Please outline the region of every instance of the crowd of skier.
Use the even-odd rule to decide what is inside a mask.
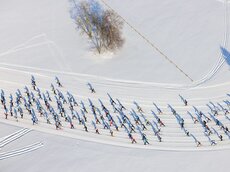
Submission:
[[[23,119],[27,113],[33,125],[39,124],[40,118],[45,118],[46,124],[54,125],[57,130],[64,128],[63,122],[68,122],[71,129],[75,129],[76,125],[82,126],[82,129],[86,132],[92,132],[89,128],[94,130],[95,134],[102,134],[105,130],[113,137],[115,136],[114,131],[119,132],[126,132],[128,138],[132,144],[137,143],[137,136],[142,140],[144,145],[150,144],[149,139],[150,137],[154,137],[156,141],[160,142],[164,141],[161,128],[168,125],[160,118],[165,113],[154,102],[153,104],[154,110],[151,111],[152,116],[151,120],[145,113],[141,106],[137,102],[133,102],[135,109],[128,110],[121,102],[119,99],[114,99],[111,95],[107,93],[108,98],[110,105],[105,105],[102,100],[98,99],[99,106],[96,106],[88,97],[87,106],[85,102],[76,100],[73,94],[68,91],[65,93],[61,91],[63,86],[58,77],[55,77],[56,85],[51,84],[51,90],[41,91],[37,84],[35,77],[31,76],[31,88],[25,86],[23,91],[17,89],[14,95],[10,94],[8,97],[2,89],[1,91],[0,100],[4,111],[5,119],[13,116],[17,122],[19,118]],[[230,108],[230,100],[225,100],[221,103],[214,104],[212,101],[207,104],[209,111],[208,113],[204,113],[193,106],[193,112],[187,112],[187,114],[196,125],[198,124],[202,126],[204,135],[210,143],[210,145],[216,145],[217,141],[211,138],[212,135],[216,135],[220,142],[225,138],[230,139],[230,133],[228,127],[221,122],[218,118],[219,113],[220,114],[224,115],[227,120],[230,121],[228,116]],[[182,116],[169,104],[168,107],[185,136],[193,139],[197,146],[201,146],[202,144],[186,126],[186,122]],[[87,83],[88,88],[92,94],[96,94],[96,91],[90,83]],[[188,106],[188,101],[180,95],[179,96],[184,106]],[[219,130],[209,126],[212,121],[219,129]],[[151,134],[145,134],[148,129]],[[224,134],[220,134],[220,130],[222,130]]]

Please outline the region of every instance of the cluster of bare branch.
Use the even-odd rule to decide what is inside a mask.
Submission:
[[[77,4],[74,1],[74,6],[71,11],[73,15],[72,16],[76,24],[78,29],[82,32],[80,33],[86,34],[91,41],[94,47],[97,49],[98,53],[101,53],[107,51],[113,51],[118,49],[122,47],[124,43],[124,39],[122,37],[122,33],[121,31],[123,27],[123,23],[119,16],[117,14],[110,10],[103,10],[99,3],[93,0],[90,1],[83,1]]]

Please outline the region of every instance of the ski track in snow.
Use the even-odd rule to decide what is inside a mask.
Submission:
[[[90,141],[118,146],[127,147],[147,149],[166,150],[183,151],[206,150],[212,150],[229,149],[230,147],[229,140],[225,140],[218,146],[213,147],[207,146],[208,142],[202,135],[202,131],[201,127],[188,122],[186,123],[196,136],[201,137],[201,142],[207,144],[200,148],[194,148],[194,144],[191,138],[183,137],[180,135],[182,134],[175,121],[174,117],[170,116],[168,112],[164,106],[163,109],[166,111],[166,115],[161,117],[164,122],[170,126],[167,128],[162,128],[164,134],[170,134],[167,136],[163,136],[167,143],[158,143],[154,142],[151,146],[146,146],[139,144],[132,145],[124,139],[127,136],[123,133],[115,133],[118,135],[114,138],[111,138],[107,133],[100,130],[103,135],[101,136],[97,136],[92,133],[87,134],[79,128],[79,129],[73,131],[67,128],[67,126],[61,131],[57,131],[52,128],[43,121],[37,126],[31,126],[31,123],[29,119],[22,119],[25,121],[16,122],[11,119],[7,121],[0,118],[2,122],[19,126],[26,126],[31,127],[36,130],[52,134],[55,134]],[[118,80],[99,76],[68,72],[61,72],[54,70],[45,69],[5,63],[0,63],[0,69],[17,73],[22,73],[28,75],[35,75],[44,78],[44,80],[53,78],[52,75],[56,75],[58,74],[70,76],[84,83],[91,81],[99,87],[104,85],[108,85],[111,87],[117,87],[129,89],[131,87],[135,88],[152,89],[158,88],[172,90],[197,89],[202,91],[202,89],[215,88],[217,89],[222,86],[229,87],[230,82],[223,83],[215,85],[203,87],[201,85],[212,79],[220,70],[224,64],[224,60],[220,54],[217,61],[209,72],[200,79],[188,85],[171,84],[163,83],[144,82],[125,80]],[[51,44],[60,53],[59,49],[55,43],[47,38],[46,34],[44,33],[33,37],[22,44],[16,46],[7,51],[0,54],[0,56],[4,56],[28,49],[40,46],[48,45],[48,47],[52,52]],[[44,145],[40,142],[16,150],[0,153],[0,160],[3,159],[19,155],[38,149]],[[28,129],[22,129],[10,135],[0,139],[0,148],[23,136],[31,130]],[[225,23],[226,29],[223,38],[223,46],[228,47],[229,31],[229,18],[227,2],[225,0]],[[2,80],[0,82],[4,82],[18,86],[23,86],[26,84],[17,83],[12,81]],[[179,113],[183,113],[187,111],[184,107],[179,105],[174,107],[178,110],[179,108]],[[152,109],[152,104],[144,104],[140,106],[145,107],[148,111]],[[45,38],[46,40],[42,42],[32,43],[31,42],[39,38]],[[204,104],[196,107],[207,112],[207,108]],[[209,99],[218,100],[226,98],[225,96],[218,96]],[[208,102],[207,99],[194,98],[194,102],[199,101]],[[87,100],[88,96],[73,94],[75,96]],[[123,105],[132,105],[130,103],[122,100]],[[222,119],[223,123],[227,123],[229,126],[229,121]],[[97,101],[98,98],[92,97],[92,101]],[[103,101],[106,106],[110,103]],[[184,119],[189,120],[189,117],[183,117]],[[93,132],[92,126],[88,128]],[[186,143],[188,147],[184,147],[184,143]],[[44,90],[48,90],[49,89],[40,87]],[[78,90],[79,93],[84,90]],[[161,103],[167,103],[166,100]],[[145,132],[149,134],[150,130]],[[128,101],[130,97],[126,97]],[[175,143],[180,141],[180,144]],[[135,98],[139,101],[138,97]],[[137,140],[141,143],[140,139]],[[143,99],[142,103],[145,103]],[[174,135],[171,138],[170,135]]]
[[[22,148],[21,148],[6,152],[0,152],[0,160],[7,159],[5,158],[10,158],[16,156],[22,155],[26,153],[28,153],[37,149],[41,148],[44,145],[40,142],[39,142],[37,143],[36,143],[26,146]],[[5,146],[22,137],[31,131],[32,129],[27,128],[23,128],[15,132],[4,137],[0,138],[0,150],[2,150]]]
[[[137,137],[135,133],[133,134],[138,142],[138,144],[131,144],[126,137],[125,132],[120,130],[120,132],[115,132],[115,137],[111,137],[107,131],[103,131],[103,129],[99,127],[100,135],[94,134],[94,130],[92,126],[88,124],[89,133],[85,133],[81,127],[78,127],[74,130],[69,129],[66,125],[62,127],[64,128],[58,131],[54,129],[52,125],[47,124],[43,121],[40,120],[39,125],[35,126],[31,126],[31,123],[29,119],[24,119],[16,123],[14,120],[0,120],[7,124],[12,124],[21,127],[30,127],[38,131],[46,133],[53,134],[66,137],[74,138],[82,140],[111,145],[123,147],[135,148],[146,149],[150,149],[166,151],[196,151],[219,150],[230,149],[230,143],[229,139],[224,136],[224,141],[218,142],[218,146],[208,146],[209,144],[208,140],[205,139],[202,133],[202,127],[198,125],[194,125],[192,122],[188,123],[189,118],[184,118],[187,122],[186,124],[190,131],[202,142],[203,146],[199,148],[195,147],[195,143],[193,141],[190,137],[183,136],[182,132],[175,122],[175,118],[169,115],[160,116],[167,126],[167,128],[161,128],[163,132],[162,135],[164,141],[160,143],[155,141],[156,139],[151,130],[145,131],[148,136],[152,134],[152,138],[149,137],[150,145],[148,146],[141,144],[141,138]],[[215,124],[209,124],[210,127],[215,127]],[[87,117],[90,122],[90,118],[94,118],[89,116]],[[166,119],[170,117],[172,119]],[[214,137],[214,135],[211,136]]]
[[[226,85],[230,84],[230,82],[223,83],[209,86],[197,87],[198,86],[204,83],[211,78],[205,79],[204,78],[205,82],[204,81],[203,81],[196,83],[195,82],[191,85],[184,85],[170,84],[156,83],[144,82],[125,80],[121,80],[113,79],[97,76],[85,74],[76,73],[68,72],[62,72],[54,70],[44,69],[39,68],[35,67],[31,67],[19,65],[14,65],[6,63],[0,63],[1,67],[0,68],[7,70],[14,70],[18,72],[23,72],[31,75],[32,74],[39,76],[48,77],[50,76],[43,74],[38,73],[41,72],[46,72],[53,73],[53,75],[57,75],[59,74],[63,75],[67,75],[75,77],[75,79],[80,80],[85,82],[92,81],[95,83],[99,82],[100,83],[106,84],[107,83],[111,85],[109,86],[115,85],[119,85],[125,87],[143,87],[158,88],[162,88],[172,90],[176,90],[195,89],[202,89],[212,87],[217,87],[222,85]],[[216,73],[212,73],[212,77],[217,73],[220,68],[224,63],[221,63],[221,66],[216,67],[219,69],[212,70]],[[19,68],[21,69],[19,70],[15,69],[12,67]],[[4,66],[9,66],[7,67],[2,67]],[[31,71],[29,73],[29,70],[33,70]],[[84,79],[84,78],[88,78],[89,79]],[[33,72],[36,71],[38,72]]]
[[[142,82],[138,81],[124,80],[113,79],[105,77],[93,75],[77,73],[67,72],[62,72],[54,70],[44,69],[35,67],[31,67],[19,65],[15,65],[6,63],[0,63],[0,65],[2,65],[10,67],[17,67],[26,70],[26,69],[52,73],[57,74],[61,74],[70,75],[78,77],[87,77],[88,81],[96,79],[106,83],[106,82],[118,84],[125,84],[129,86],[138,86],[142,85],[145,86],[149,86],[157,88],[173,89],[178,90],[189,89],[193,89],[207,82],[213,78],[220,70],[225,63],[225,61],[222,56],[221,52],[220,52],[218,60],[210,71],[200,79],[188,85],[183,85],[164,83]],[[39,46],[48,45],[48,47],[52,55],[52,51],[50,45],[54,46],[55,50],[61,54],[62,54],[55,42],[52,41],[48,39],[45,33],[44,33],[37,35],[28,40],[24,43],[14,47],[7,51],[2,53],[0,53],[0,56],[4,56],[10,54],[20,51]],[[228,5],[225,1],[224,19],[225,23],[225,32],[223,35],[223,40],[222,45],[225,47],[229,46],[228,45],[229,33],[229,14]],[[33,44],[28,44],[32,41],[37,39],[39,38],[43,38],[46,40],[44,41],[39,43]],[[63,55],[60,56],[63,57]]]
[[[20,130],[8,136],[7,136],[0,141],[0,149],[13,141],[17,140],[18,139],[31,131],[30,129],[25,129],[27,128]]]
[[[182,151],[205,150],[213,150],[230,149],[229,141],[226,137],[223,142],[218,142],[218,146],[212,147],[208,145],[209,141],[204,138],[202,131],[202,127],[198,125],[194,125],[188,115],[186,115],[186,111],[189,109],[191,110],[192,106],[185,107],[181,105],[179,106],[174,106],[183,117],[186,121],[186,124],[190,132],[191,132],[205,145],[200,148],[196,148],[191,138],[184,136],[177,124],[174,117],[170,113],[167,107],[161,107],[164,113],[165,114],[160,116],[167,127],[162,129],[164,142],[160,143],[156,142],[156,139],[151,130],[146,131],[145,133],[153,136],[149,140],[152,144],[149,146],[145,146],[141,144],[141,138],[135,135],[139,144],[131,145],[128,141],[126,135],[124,131],[115,133],[115,138],[111,137],[107,131],[104,131],[100,126],[100,136],[94,134],[94,130],[91,124],[87,123],[88,128],[91,133],[86,133],[82,130],[81,126],[76,126],[76,130],[70,130],[66,123],[64,127],[61,131],[56,131],[53,127],[53,125],[46,124],[45,121],[39,118],[39,125],[31,126],[31,120],[27,118],[21,119],[17,122],[13,119],[6,120],[0,118],[2,122],[15,125],[22,127],[31,127],[36,130],[48,133],[53,134],[74,138],[100,143],[118,146],[136,148],[150,149],[161,150]],[[153,105],[144,104],[143,106],[141,105],[144,109],[144,113],[148,118],[152,118],[152,115],[149,113],[153,107]],[[207,114],[207,107],[203,105],[195,106],[200,110]],[[223,115],[219,117],[224,124],[228,126],[230,121],[227,121]],[[112,112],[109,102],[103,100],[104,105]],[[87,115],[88,121],[92,121],[90,120],[93,119],[93,115]],[[97,100],[94,96],[94,98],[90,98],[95,105]],[[87,101],[88,96],[82,96],[84,102]],[[208,125],[211,127],[217,127],[213,123]],[[226,97],[216,97],[216,99],[223,99]],[[125,102],[124,105],[131,106],[131,104]],[[61,92],[68,91],[64,88],[62,88]],[[50,105],[54,106],[55,102]],[[203,101],[207,103],[207,99]],[[31,116],[26,113],[25,114],[27,116]],[[0,110],[4,110],[1,107]],[[41,88],[45,90],[47,89]]]
[[[22,148],[13,150],[11,151],[0,153],[0,160],[6,159],[9,158],[16,156],[22,155],[33,151],[38,149],[44,146],[43,145],[41,142],[37,142],[39,143],[35,143]]]
[[[214,77],[218,72],[224,64],[225,62],[224,57],[223,59],[222,55],[220,51],[219,59],[218,61],[211,71],[205,76],[200,80],[198,81],[197,82],[196,86],[201,85],[201,84],[206,82]],[[224,17],[225,25],[225,31],[222,45],[225,47],[229,46],[228,45],[229,33],[229,13],[227,1],[225,1],[225,11],[224,9],[225,13]]]

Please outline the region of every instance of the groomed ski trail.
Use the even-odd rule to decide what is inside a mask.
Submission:
[[[44,146],[43,143],[39,142],[35,143],[24,147],[22,148],[16,149],[11,151],[0,153],[0,160],[2,160],[16,156],[22,155],[33,151],[38,149]]]

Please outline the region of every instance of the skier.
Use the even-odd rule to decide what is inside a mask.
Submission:
[[[18,110],[20,114],[21,118],[23,118],[23,111],[21,107],[19,106],[18,105]]]
[[[165,128],[165,124],[160,120],[162,119],[158,118],[158,124],[159,122],[160,126],[164,126]]]
[[[93,125],[96,133],[99,134],[100,134],[98,129],[94,121],[92,121],[92,125]]]
[[[197,147],[201,146],[201,142],[197,140],[195,136],[192,134],[190,134],[191,138],[192,136],[194,140],[197,146]]]
[[[133,137],[131,133],[128,133],[128,136],[131,140],[132,144],[135,143],[137,143],[135,139]]]
[[[36,118],[35,120],[34,116],[31,118],[33,125],[36,124]]]
[[[147,119],[143,113],[141,113],[141,116],[144,120],[146,124],[146,125],[150,125],[150,121]]]
[[[116,131],[119,131],[119,129],[116,123],[114,123],[114,124]]]
[[[212,146],[217,144],[214,139],[213,141],[209,136],[208,134],[204,133],[204,134],[208,139],[210,143]]]
[[[184,128],[184,120],[185,119],[181,118],[180,123],[181,128]]]
[[[57,120],[55,120],[55,124],[56,130],[61,129],[60,124],[61,123]]]
[[[37,88],[37,92],[39,99],[42,99],[41,92],[39,88]]]
[[[102,121],[103,123],[104,129],[109,129],[109,127],[108,123],[104,120]]]
[[[168,104],[168,107],[174,115],[176,114],[176,110],[173,108],[172,107],[172,106]]]
[[[219,135],[220,141],[223,141],[223,136],[221,135]]]
[[[74,129],[74,126],[72,121],[69,115],[65,118],[67,118],[67,120],[70,124],[70,128],[73,129]]]
[[[187,100],[180,95],[179,96],[183,102],[186,107],[188,104]]]
[[[62,84],[61,84],[59,79],[56,75],[55,79],[58,86],[58,87],[62,87]]]
[[[119,116],[117,116],[118,121],[120,124],[121,129],[123,127],[125,127],[124,122],[123,123]]]
[[[12,105],[10,106],[14,106],[13,101],[13,97],[11,93],[9,97],[10,98],[10,102],[8,102]]]
[[[81,118],[82,124],[84,125],[84,129],[87,133],[88,131],[88,129],[86,125],[84,120],[82,119]]]
[[[84,128],[87,133],[88,131],[87,126],[84,124]]]
[[[152,113],[160,126],[164,126],[165,128],[165,125],[161,120],[156,114],[153,110]]]
[[[81,101],[80,104],[82,105],[82,109],[85,113],[89,113],[88,112],[85,107],[84,103]]]
[[[113,131],[110,127],[110,133],[112,137],[114,136],[113,133]]]
[[[156,127],[158,133],[160,133],[160,130],[162,129],[159,128],[157,123],[153,120],[152,122],[153,122]],[[149,124],[152,125],[152,123]]]
[[[90,91],[92,92],[90,93],[96,93],[95,89],[94,89],[90,83],[87,83],[88,86]]]
[[[53,101],[52,100],[48,91],[46,91],[46,95],[49,101]]]
[[[107,94],[110,100],[111,105],[116,104],[116,103],[110,95],[108,92]]]
[[[53,84],[51,84],[51,89],[54,95],[57,95],[56,90]]]
[[[32,74],[31,79],[31,84],[34,91],[36,91],[36,82],[34,76]]]
[[[188,110],[187,113],[192,119],[195,125],[196,122],[198,122],[197,118],[195,118]]]
[[[126,109],[121,102],[117,99],[116,99],[120,107],[121,112],[124,108],[125,111]]]
[[[48,114],[45,110],[44,112],[44,116],[46,119],[47,124],[51,124]]]
[[[18,123],[18,120],[17,111],[15,107],[14,110],[14,117]]]
[[[162,110],[154,103],[153,104],[157,110],[158,112],[158,114],[162,114]]]
[[[84,112],[81,108],[81,113],[83,117],[85,122],[87,122],[87,117],[86,117]]]
[[[158,138],[159,142],[162,142],[162,138],[158,135],[160,134],[156,134],[157,138]]]
[[[150,124],[155,135],[157,135],[159,132],[159,130],[156,130],[152,123],[150,123]]]
[[[141,122],[142,130],[147,130],[146,126],[142,123]]]
[[[188,136],[190,136],[190,135],[189,131],[184,128],[183,129],[184,133]]]
[[[4,111],[5,117],[5,119],[9,119],[7,118],[8,116],[8,109],[6,108],[4,108],[5,113]]]
[[[145,134],[143,132],[142,134],[142,139],[144,143],[144,145],[149,144],[149,143]]]
[[[4,105],[5,103],[5,95],[3,94],[5,94],[3,90],[1,90],[1,104]]]
[[[142,113],[143,112],[142,108],[138,105],[138,103],[134,101],[133,103],[135,104],[138,111],[138,112]]]

